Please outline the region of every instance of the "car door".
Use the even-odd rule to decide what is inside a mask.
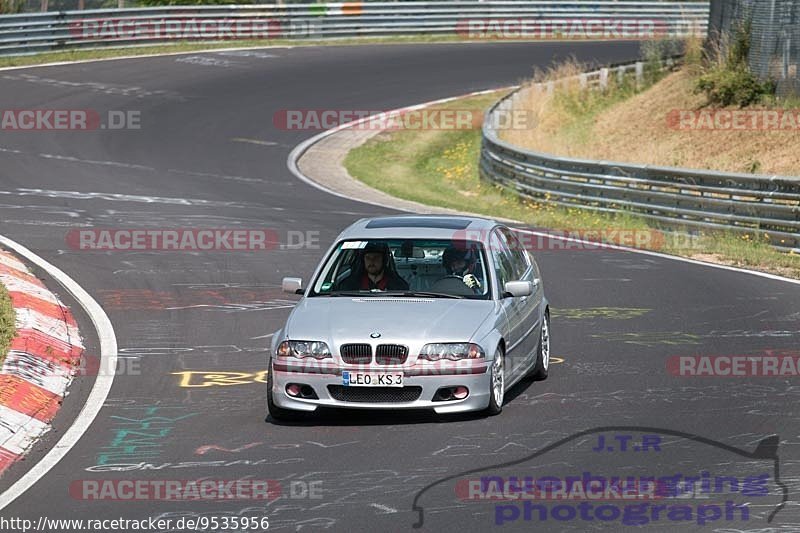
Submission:
[[[539,276],[538,268],[515,234],[509,228],[501,227],[499,232],[509,250],[514,271],[515,279],[526,281],[537,282],[534,291],[530,296],[517,298],[519,307],[520,320],[523,325],[522,337],[520,341],[521,353],[528,357],[519,357],[520,371],[524,371],[531,367],[534,362],[539,340],[540,309],[543,298],[543,292]]]
[[[520,299],[508,296],[504,297],[504,286],[507,281],[514,281],[514,269],[512,256],[500,233],[494,230],[490,238],[490,245],[493,264],[497,279],[500,302],[508,321],[508,331],[503,332],[506,343],[506,357],[505,361],[507,381],[513,380],[516,373],[520,368],[520,359],[525,360],[524,347],[520,346],[524,338],[525,325],[523,321],[523,307],[520,303]]]

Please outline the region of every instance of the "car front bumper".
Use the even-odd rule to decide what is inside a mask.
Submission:
[[[435,373],[423,367],[393,368],[380,367],[350,368],[342,366],[322,366],[311,368],[273,361],[270,367],[273,385],[272,400],[279,407],[298,411],[313,412],[320,406],[336,408],[394,410],[407,409],[432,409],[439,414],[478,411],[488,408],[490,397],[490,362],[482,361],[465,366],[452,365],[452,368],[436,368]],[[404,371],[404,388],[420,386],[421,392],[416,400],[410,401],[349,401],[335,398],[328,386],[343,387],[342,371],[391,372],[397,370]],[[433,401],[440,388],[465,386],[469,391],[467,398],[441,401]],[[286,386],[293,383],[312,387],[318,398],[312,399],[293,397],[286,392]],[[400,388],[381,387],[381,395],[392,397],[394,392],[400,393]],[[351,392],[362,392],[354,390],[364,388],[350,386]]]

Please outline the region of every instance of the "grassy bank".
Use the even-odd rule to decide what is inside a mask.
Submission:
[[[517,220],[529,226],[559,230],[641,230],[654,229],[645,221],[631,216],[596,213],[575,208],[562,208],[547,202],[520,199],[516,195],[481,180],[478,173],[478,160],[481,136],[479,128],[467,130],[437,130],[415,131],[404,130],[382,133],[348,154],[344,164],[351,175],[371,186],[397,197],[422,203]],[[692,239],[667,237],[664,242],[652,241],[652,246],[661,252],[800,278],[800,257],[780,253],[760,241],[757,235],[743,236],[720,232],[701,235]],[[494,94],[462,99],[437,107],[452,109],[483,111],[502,94]]]
[[[796,143],[798,128],[790,129],[794,115],[787,115],[783,125],[788,129],[760,129],[724,128],[726,117],[736,113],[745,113],[735,106],[708,108],[705,96],[694,92],[699,75],[686,68],[669,75],[648,89],[627,98],[606,98],[601,95],[589,96],[585,105],[577,105],[578,97],[573,94],[547,96],[538,93],[520,106],[535,113],[539,127],[527,130],[506,130],[502,138],[516,145],[550,153],[555,153],[570,157],[736,172],[773,174],[795,176],[800,174]],[[764,105],[748,107],[747,113],[771,109]],[[758,115],[742,114],[747,118]],[[715,128],[717,122],[724,127]]]
[[[0,284],[0,362],[1,364],[8,350],[9,345],[15,334],[15,315],[8,292],[2,284]]]

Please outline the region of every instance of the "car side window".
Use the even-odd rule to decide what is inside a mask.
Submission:
[[[325,270],[319,278],[314,290],[318,294],[329,293],[334,286],[348,276],[353,270],[354,259],[356,255],[353,250],[343,250],[334,261],[328,264]]]
[[[529,257],[516,235],[507,228],[501,228],[499,232],[509,253],[513,269],[513,280],[520,280],[524,278],[528,270],[531,265]]]
[[[493,232],[491,236],[490,249],[501,293],[506,282],[515,280],[513,262],[510,252],[500,237],[497,232]]]

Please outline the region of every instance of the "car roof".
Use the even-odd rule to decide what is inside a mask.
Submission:
[[[348,239],[390,239],[394,238],[407,239],[450,239],[457,238],[484,241],[492,229],[500,224],[496,221],[484,218],[455,215],[401,215],[361,219],[344,230],[339,236],[339,240]]]

